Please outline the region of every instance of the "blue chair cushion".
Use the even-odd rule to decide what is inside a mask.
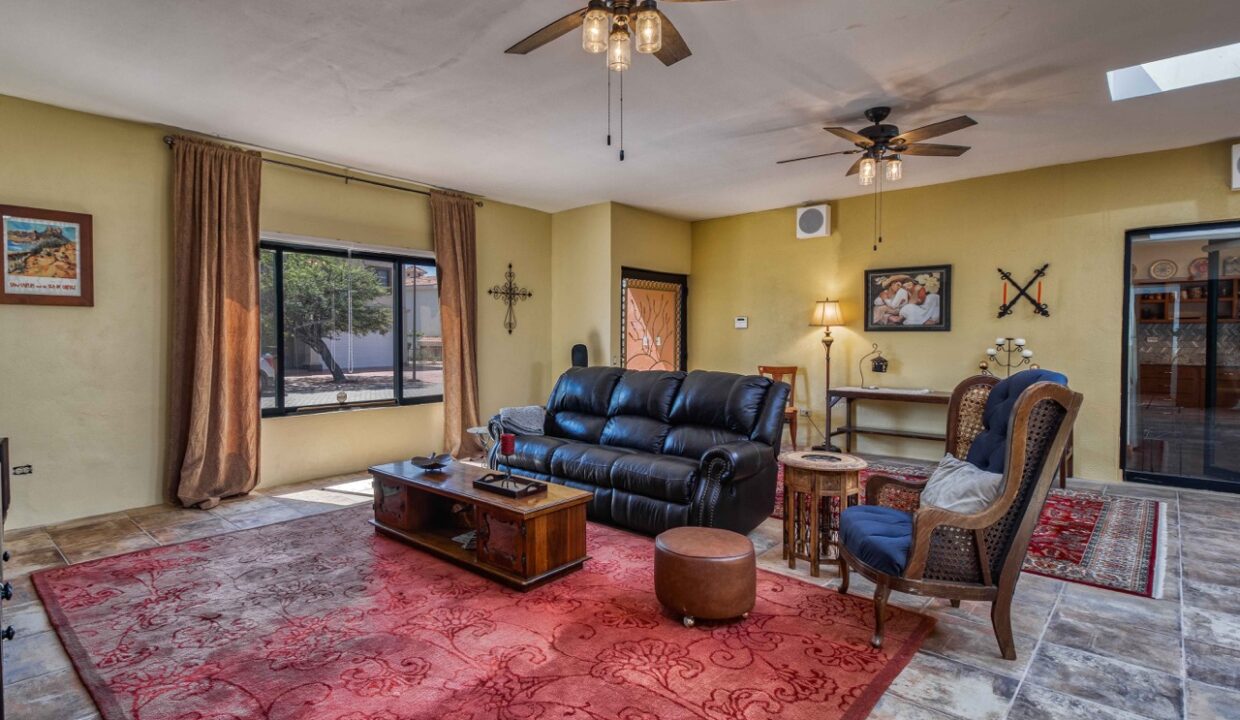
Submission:
[[[906,512],[882,506],[859,505],[847,508],[840,514],[840,541],[856,559],[877,570],[893,576],[901,576],[906,566],[912,539],[912,515]]]
[[[1012,410],[1022,393],[1032,385],[1039,382],[1051,382],[1067,386],[1068,380],[1064,374],[1043,369],[1031,369],[1016,373],[995,385],[989,395],[983,411],[983,431],[976,436],[965,459],[982,470],[995,473],[1003,473],[1006,459],[1006,447]]]

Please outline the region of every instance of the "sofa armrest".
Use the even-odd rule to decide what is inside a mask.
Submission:
[[[725,484],[746,478],[756,474],[768,465],[774,463],[773,451],[770,446],[749,440],[740,440],[711,447],[702,457],[701,468],[703,476],[710,476]]]

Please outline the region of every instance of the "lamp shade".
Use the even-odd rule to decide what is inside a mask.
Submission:
[[[816,302],[810,324],[810,326],[826,327],[843,325],[844,321],[838,301],[823,300]]]

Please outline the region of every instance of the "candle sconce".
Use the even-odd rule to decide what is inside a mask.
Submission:
[[[1006,376],[1010,377],[1013,371],[1028,365],[1032,369],[1038,369],[1038,365],[1032,362],[1033,351],[1028,348],[1024,338],[1008,338],[1000,337],[995,340],[994,347],[990,347],[985,350],[987,359],[981,361],[978,366],[983,374],[997,376],[991,369],[993,367],[1006,369]]]
[[[1050,317],[1048,305],[1042,302],[1042,280],[1050,264],[1046,263],[1040,268],[1036,270],[1034,276],[1022,286],[1013,277],[1009,272],[1001,268],[997,269],[1003,281],[1003,303],[998,310],[998,319],[1012,314],[1014,306],[1023,298],[1028,300],[1034,307],[1035,314]],[[1016,288],[1016,295],[1009,303],[1008,298],[1008,286]],[[1028,292],[1036,284],[1036,298]]]

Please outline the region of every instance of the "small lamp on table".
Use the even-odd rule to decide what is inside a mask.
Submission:
[[[815,450],[838,451],[839,449],[831,444],[832,429],[831,408],[830,377],[830,353],[833,340],[830,327],[843,325],[844,321],[838,301],[826,299],[816,302],[810,324],[813,327],[824,327],[824,333],[821,340],[825,353],[825,424],[826,428],[823,444],[814,447]]]

